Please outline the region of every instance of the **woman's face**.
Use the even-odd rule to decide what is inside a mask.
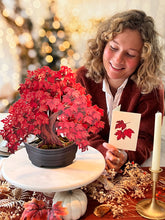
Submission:
[[[140,34],[137,30],[125,29],[123,32],[114,37],[114,39],[109,41],[106,45],[103,54],[103,62],[106,72],[107,72],[108,80],[110,84],[110,86],[113,81],[113,86],[115,82],[116,83],[116,87],[119,87],[124,81],[127,78],[134,72],[139,64],[143,45],[143,42]]]

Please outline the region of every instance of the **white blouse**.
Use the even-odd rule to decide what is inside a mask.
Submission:
[[[128,79],[125,80],[122,85],[118,88],[116,93],[114,98],[112,94],[113,93],[111,93],[109,84],[106,78],[103,81],[102,91],[105,92],[106,99],[107,109],[107,113],[109,121],[109,124],[111,124],[112,111],[118,106],[123,90],[125,87],[127,83]]]

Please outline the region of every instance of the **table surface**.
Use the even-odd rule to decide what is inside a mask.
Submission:
[[[10,155],[3,163],[2,168],[2,174],[5,179],[10,183],[17,187],[28,190],[40,192],[53,192],[70,190],[84,186],[90,183],[95,180],[100,176],[103,171],[105,167],[105,162],[104,158],[101,153],[92,147],[88,147],[88,150],[84,152],[78,151],[76,155],[76,158],[71,165],[61,168],[41,168],[33,165],[29,159],[25,148],[19,150],[14,154]]]
[[[122,215],[117,218],[117,219],[120,220],[143,220],[147,219],[143,217],[137,213],[136,208],[137,203],[144,199],[151,199],[152,197],[152,185],[151,187],[145,194],[145,198],[138,198],[134,199],[129,196],[130,195],[125,195],[124,211]],[[97,202],[97,201],[90,198],[88,198],[88,203],[87,210],[84,216],[81,217],[80,220],[111,220],[116,219],[115,217],[114,219],[111,211],[110,211],[102,217],[98,217],[93,214],[94,209],[99,205],[101,204]],[[157,184],[156,192],[159,192],[159,197],[158,195],[157,199],[165,203],[165,167],[161,167],[163,168],[163,172],[161,172],[159,177],[159,181]],[[150,172],[148,167],[143,167],[143,170],[149,172]]]
[[[123,207],[124,209],[124,211],[122,215],[118,217],[117,219],[126,220],[146,220],[136,212],[136,205],[139,201],[143,200],[143,198],[139,198],[135,199],[132,198],[128,195],[124,195],[125,202]],[[94,209],[99,205],[100,205],[97,201],[92,199],[89,196],[88,198],[88,203],[87,210],[84,216],[83,216],[78,220],[112,220],[117,218],[115,218],[114,218],[111,211],[110,211],[105,215],[102,217],[98,217],[93,214]],[[158,199],[164,202],[165,202],[165,168],[163,168],[163,172],[160,173],[160,178],[159,178],[161,182],[158,182],[158,185],[156,191],[160,193]],[[35,193],[35,197],[38,198],[42,199],[43,201],[47,201],[47,202],[52,200],[50,196],[50,198],[45,196],[45,194],[38,192],[39,193]],[[10,208],[2,207],[0,209],[0,213],[2,212],[7,214],[8,213],[10,217],[10,212],[13,212],[14,210]],[[152,192],[151,187],[145,194],[145,198],[152,198]],[[14,216],[16,217],[12,219],[14,220],[20,220],[21,213],[19,216]],[[149,172],[150,172],[148,168],[144,168],[143,166],[143,170]],[[28,199],[25,201],[29,201],[32,199],[25,198]]]

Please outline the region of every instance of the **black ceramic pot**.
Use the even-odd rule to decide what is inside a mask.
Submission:
[[[67,166],[71,164],[75,158],[78,146],[74,143],[64,148],[54,149],[44,149],[38,148],[36,147],[32,144],[25,143],[26,150],[29,158],[32,163],[33,164],[38,167],[52,168],[63,167]]]

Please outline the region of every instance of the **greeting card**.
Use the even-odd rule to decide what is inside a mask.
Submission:
[[[127,150],[136,151],[137,140],[138,138],[139,128],[141,116],[141,114],[135,113],[126,112],[118,111],[113,111],[112,116],[111,126],[109,139],[109,143],[120,149]]]

